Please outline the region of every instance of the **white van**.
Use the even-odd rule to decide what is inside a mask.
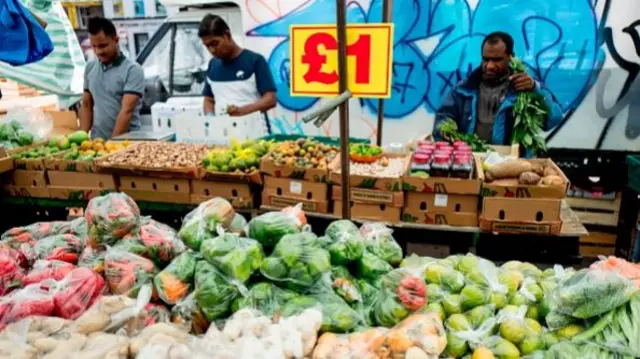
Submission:
[[[230,26],[234,40],[242,46],[244,35],[242,23],[241,7],[238,2],[221,1],[181,0],[168,0],[163,2],[167,9],[169,15],[137,57],[137,61],[144,69],[146,81],[146,87],[143,99],[143,127],[150,126],[150,109],[153,104],[159,101],[163,102],[172,97],[200,97],[206,80],[206,72],[211,56],[208,51],[202,44],[197,34],[200,21],[206,14],[211,13],[221,16]]]

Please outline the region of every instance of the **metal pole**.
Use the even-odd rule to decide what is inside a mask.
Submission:
[[[384,117],[384,99],[378,99],[377,126],[377,130],[376,143],[378,146],[382,146],[383,123]],[[383,7],[382,22],[386,23],[391,21],[392,8],[393,4],[393,0],[383,0]]]
[[[350,169],[349,144],[349,124],[348,101],[344,101],[339,107],[340,133],[340,157],[341,161],[342,203],[342,217],[345,219],[351,219],[350,202],[350,179],[349,175]],[[337,14],[338,65],[339,79],[339,92],[344,93],[347,89],[347,69],[346,46],[346,0],[336,0]]]

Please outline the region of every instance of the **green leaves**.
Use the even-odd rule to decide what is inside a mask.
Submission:
[[[533,92],[519,92],[513,107],[514,125],[512,137],[512,143],[523,145],[527,150],[531,150],[534,155],[546,151],[546,141],[541,135],[544,122],[549,111],[541,94]],[[520,59],[512,58],[509,66],[512,72],[517,73],[522,73],[526,71],[526,67]]]
[[[458,132],[458,127],[456,122],[452,119],[448,119],[438,124],[438,130],[441,136],[446,139],[453,142],[454,141],[459,140],[469,144],[474,152],[487,152],[491,150],[485,141],[481,140],[476,134],[467,134]]]

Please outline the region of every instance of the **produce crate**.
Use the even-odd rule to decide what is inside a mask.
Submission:
[[[618,193],[614,200],[606,199],[571,198],[567,198],[567,201],[572,209],[574,210],[583,224],[598,225],[616,227],[618,224],[618,220],[620,212],[621,198],[621,193]]]
[[[10,171],[13,169],[13,161],[11,157],[9,157],[4,149],[0,147],[0,173],[2,173]]]
[[[600,256],[611,256],[615,255],[615,251],[617,236],[614,234],[596,231],[597,232],[591,231],[589,235],[580,237],[580,254],[585,258],[592,259],[596,259]]]
[[[640,194],[640,155],[627,155],[628,173],[628,186]]]
[[[3,181],[3,190],[8,196],[19,197],[50,198],[45,171],[14,170],[12,173],[7,173]]]
[[[340,146],[340,137],[318,136],[310,136],[291,134],[276,134],[258,138],[258,140],[262,140],[279,142],[290,141],[294,141],[303,138],[309,138],[317,141],[324,144],[336,146]],[[349,143],[368,143],[372,142],[368,139],[360,138],[353,138],[349,137]]]
[[[254,193],[256,193],[251,183],[245,182],[227,182],[203,180],[190,180],[191,189],[190,193],[192,204],[199,204],[208,200],[214,197],[220,197],[229,201],[235,209],[250,209],[254,208]]]

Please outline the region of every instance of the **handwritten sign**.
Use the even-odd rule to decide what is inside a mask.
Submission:
[[[338,56],[337,30],[335,25],[293,25],[290,30],[291,46],[290,50],[291,68],[290,75],[292,96],[307,96],[330,97],[339,95]],[[376,98],[389,98],[391,93],[392,52],[393,42],[393,24],[368,24],[348,25],[346,30],[347,46],[347,78],[348,88],[355,97]]]

